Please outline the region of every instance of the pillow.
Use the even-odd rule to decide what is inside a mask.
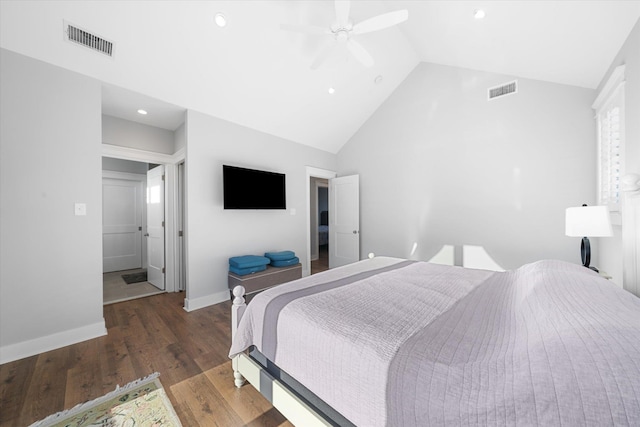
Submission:
[[[282,251],[278,252],[268,252],[263,255],[268,258],[272,261],[280,261],[293,259],[295,257],[295,253],[292,251]]]
[[[270,263],[270,259],[265,257],[254,255],[244,255],[246,256],[241,256],[229,258],[229,265],[240,269],[244,268],[248,268],[260,266],[264,266]]]

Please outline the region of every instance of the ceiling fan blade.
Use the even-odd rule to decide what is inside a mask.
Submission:
[[[350,0],[335,0],[335,6],[336,18],[337,24],[339,28],[345,28],[349,21],[350,5]]]
[[[374,61],[372,57],[366,49],[359,43],[352,39],[347,42],[347,48],[352,55],[361,63],[366,67],[370,67],[374,65]]]
[[[299,32],[312,35],[322,35],[331,34],[330,30],[326,28],[317,26],[304,25],[290,24],[280,24],[280,29],[288,31]]]
[[[408,19],[408,10],[398,10],[391,12],[376,16],[358,23],[353,26],[352,34],[361,34],[375,31],[390,27],[403,22]]]
[[[320,67],[322,64],[337,46],[337,43],[332,40],[324,46],[312,64],[310,68],[314,70]]]

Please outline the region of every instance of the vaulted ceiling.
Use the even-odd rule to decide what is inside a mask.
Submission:
[[[390,28],[353,36],[370,54],[375,64],[366,68],[344,49],[335,50],[315,71],[310,66],[328,43],[334,43],[329,35],[315,35],[283,30],[281,24],[311,25],[329,28],[337,19],[333,0],[287,1],[13,1],[0,1],[0,46],[13,51],[99,79],[104,82],[104,113],[173,130],[181,123],[183,111],[188,108],[335,154],[395,89],[420,61],[462,67],[595,89],[640,15],[640,1],[418,1],[396,0],[351,2],[349,17],[353,24],[395,10],[408,9],[408,20]],[[115,43],[112,58],[65,40],[63,30],[65,21]],[[218,12],[227,18],[227,26],[219,28],[213,20]],[[474,19],[474,11],[484,9],[485,19]],[[150,114],[141,117],[135,110],[145,108]]]

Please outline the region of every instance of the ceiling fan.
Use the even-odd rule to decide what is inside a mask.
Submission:
[[[333,39],[324,47],[311,65],[311,69],[317,69],[334,50],[344,46],[356,60],[367,67],[373,66],[374,61],[371,55],[358,41],[354,40],[354,36],[384,29],[408,20],[408,10],[399,10],[376,16],[354,24],[349,20],[350,6],[350,0],[335,0],[335,6],[336,22],[328,28],[316,26],[288,24],[281,24],[281,29],[314,35],[329,36]]]

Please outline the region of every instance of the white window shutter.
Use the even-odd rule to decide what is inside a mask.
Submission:
[[[593,107],[596,111],[596,116],[598,132],[598,204],[608,206],[611,211],[620,211],[620,202],[621,180],[623,172],[624,140],[624,65],[616,68],[594,102]]]

